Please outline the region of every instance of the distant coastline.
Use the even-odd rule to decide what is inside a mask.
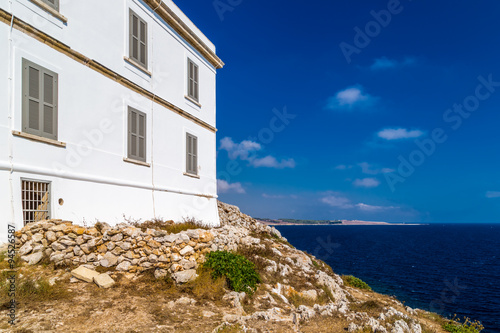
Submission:
[[[402,225],[406,226],[411,225],[425,225],[418,223],[393,223],[378,221],[349,220],[308,220],[286,219],[275,219],[261,218],[257,218],[258,221],[264,224],[271,226],[300,226],[309,225],[348,225],[353,226],[360,225]]]

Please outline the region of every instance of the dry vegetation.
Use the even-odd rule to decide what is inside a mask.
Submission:
[[[172,220],[155,219],[143,222],[135,221],[128,221],[133,226],[139,228],[143,231],[146,231],[146,229],[153,229],[162,230],[167,232],[176,234],[190,229],[209,229],[206,224],[199,220],[192,218],[183,218],[183,221],[177,223]]]

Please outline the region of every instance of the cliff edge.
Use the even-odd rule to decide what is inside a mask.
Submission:
[[[221,226],[217,228],[207,228],[195,220],[179,225],[161,221],[123,223],[112,227],[102,222],[91,227],[77,226],[68,221],[52,220],[31,224],[15,233],[17,253],[14,257],[4,250],[0,264],[2,272],[0,299],[0,330],[7,332],[21,331],[26,332],[381,332],[400,333],[445,332],[442,328],[444,319],[435,314],[405,306],[395,298],[375,293],[358,280],[339,276],[327,265],[313,256],[295,248],[274,228],[260,223],[231,205],[219,203]],[[216,279],[205,264],[209,255],[220,251],[238,255],[251,262],[260,279],[255,290],[236,292],[224,277]]]

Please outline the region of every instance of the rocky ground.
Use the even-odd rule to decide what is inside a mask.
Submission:
[[[131,236],[115,237],[121,230],[133,227],[124,225],[114,228],[77,230],[76,226],[56,227],[65,224],[60,221],[47,221],[45,225],[23,230],[18,236],[19,246],[25,246],[21,257],[16,262],[16,326],[9,325],[9,296],[6,292],[10,273],[7,256],[0,263],[2,274],[0,301],[0,331],[5,332],[308,332],[374,332],[413,333],[446,332],[441,328],[442,318],[426,311],[406,307],[394,298],[366,290],[351,287],[327,265],[310,255],[296,249],[284,239],[276,229],[261,224],[239,211],[237,207],[219,203],[221,227],[213,229],[188,230],[177,234],[167,234],[148,229]],[[205,253],[218,250],[236,251],[254,263],[263,281],[253,295],[227,290],[224,280],[215,281],[201,268]],[[115,284],[109,288],[100,288],[94,283],[76,279],[71,273],[77,266],[82,266],[113,278]],[[180,282],[174,274],[190,271],[189,277]]]

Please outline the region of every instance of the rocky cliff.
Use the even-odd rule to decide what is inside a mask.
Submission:
[[[17,291],[14,297],[2,292],[0,299],[4,306],[0,328],[6,331],[43,332],[317,332],[384,332],[401,333],[444,332],[441,327],[442,319],[432,313],[407,307],[394,298],[350,286],[326,264],[316,258],[293,247],[275,228],[261,224],[234,206],[219,203],[221,226],[217,228],[193,228],[176,233],[170,233],[151,224],[144,226],[123,223],[113,227],[101,222],[89,228],[58,220],[43,221],[27,226],[16,233],[19,260],[15,262]],[[262,280],[255,293],[235,292],[228,289],[224,281],[213,281],[202,268],[206,254],[214,251],[229,251],[243,255],[254,264]],[[11,312],[8,305],[13,298],[16,302],[15,311],[15,327],[7,324]],[[2,270],[9,273],[8,257],[4,257]],[[8,288],[8,281],[4,277],[1,287]]]

